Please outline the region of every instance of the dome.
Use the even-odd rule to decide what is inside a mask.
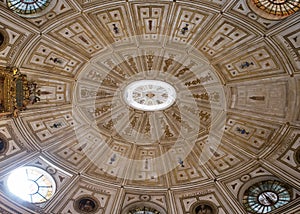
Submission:
[[[65,214],[69,213],[134,214],[193,214],[270,213],[279,212],[288,214],[300,211],[299,201],[300,153],[300,74],[300,37],[299,1],[197,1],[142,1],[138,0],[120,1],[73,0],[67,1],[24,1],[11,0],[0,2],[0,175],[0,213],[46,213]],[[13,183],[19,183],[31,185],[23,190],[28,194],[20,196]],[[27,175],[13,174],[21,169]],[[34,177],[27,174],[31,171],[35,171]]]

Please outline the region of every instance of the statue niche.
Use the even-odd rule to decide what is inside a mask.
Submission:
[[[19,112],[25,110],[28,104],[33,104],[40,100],[39,96],[39,92],[37,89],[37,85],[32,81],[28,81],[26,75],[20,73],[19,69],[14,67],[0,67],[0,117],[6,117],[8,118],[13,117],[17,117],[19,114]]]

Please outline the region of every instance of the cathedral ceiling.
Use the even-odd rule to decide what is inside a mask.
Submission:
[[[148,206],[161,212],[170,214],[193,213],[198,211],[194,204],[203,203],[211,208],[214,213],[248,213],[242,203],[243,192],[251,185],[262,180],[274,179],[290,184],[292,201],[278,211],[291,214],[299,212],[300,165],[300,12],[280,19],[265,15],[258,15],[248,1],[219,0],[193,1],[124,1],[68,0],[53,1],[49,10],[39,16],[20,16],[8,9],[5,1],[0,0],[0,32],[3,37],[0,47],[0,65],[19,68],[28,78],[36,82],[40,91],[40,101],[30,106],[16,118],[0,118],[0,138],[5,140],[5,146],[0,147],[0,181],[3,187],[8,173],[19,165],[37,166],[44,169],[54,177],[56,184],[56,193],[47,203],[29,204],[13,199],[3,191],[0,196],[0,212],[9,213],[117,213],[128,212],[134,206]],[[92,211],[83,211],[81,204],[91,199],[94,204]],[[143,80],[155,80],[167,83],[164,87]],[[150,106],[162,107],[161,111],[144,110]]]

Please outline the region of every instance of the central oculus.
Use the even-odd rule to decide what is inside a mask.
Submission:
[[[157,111],[166,109],[171,106],[175,102],[176,98],[176,92],[174,87],[168,83],[162,81],[156,80],[139,80],[133,82],[126,86],[124,93],[124,99],[127,104],[133,108],[138,110],[147,111]]]

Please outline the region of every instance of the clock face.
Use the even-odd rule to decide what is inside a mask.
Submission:
[[[246,208],[246,210],[252,213],[268,213],[288,203],[291,199],[291,189],[287,185],[275,180],[267,180],[256,183],[250,187],[245,191],[243,199],[243,203]]]

